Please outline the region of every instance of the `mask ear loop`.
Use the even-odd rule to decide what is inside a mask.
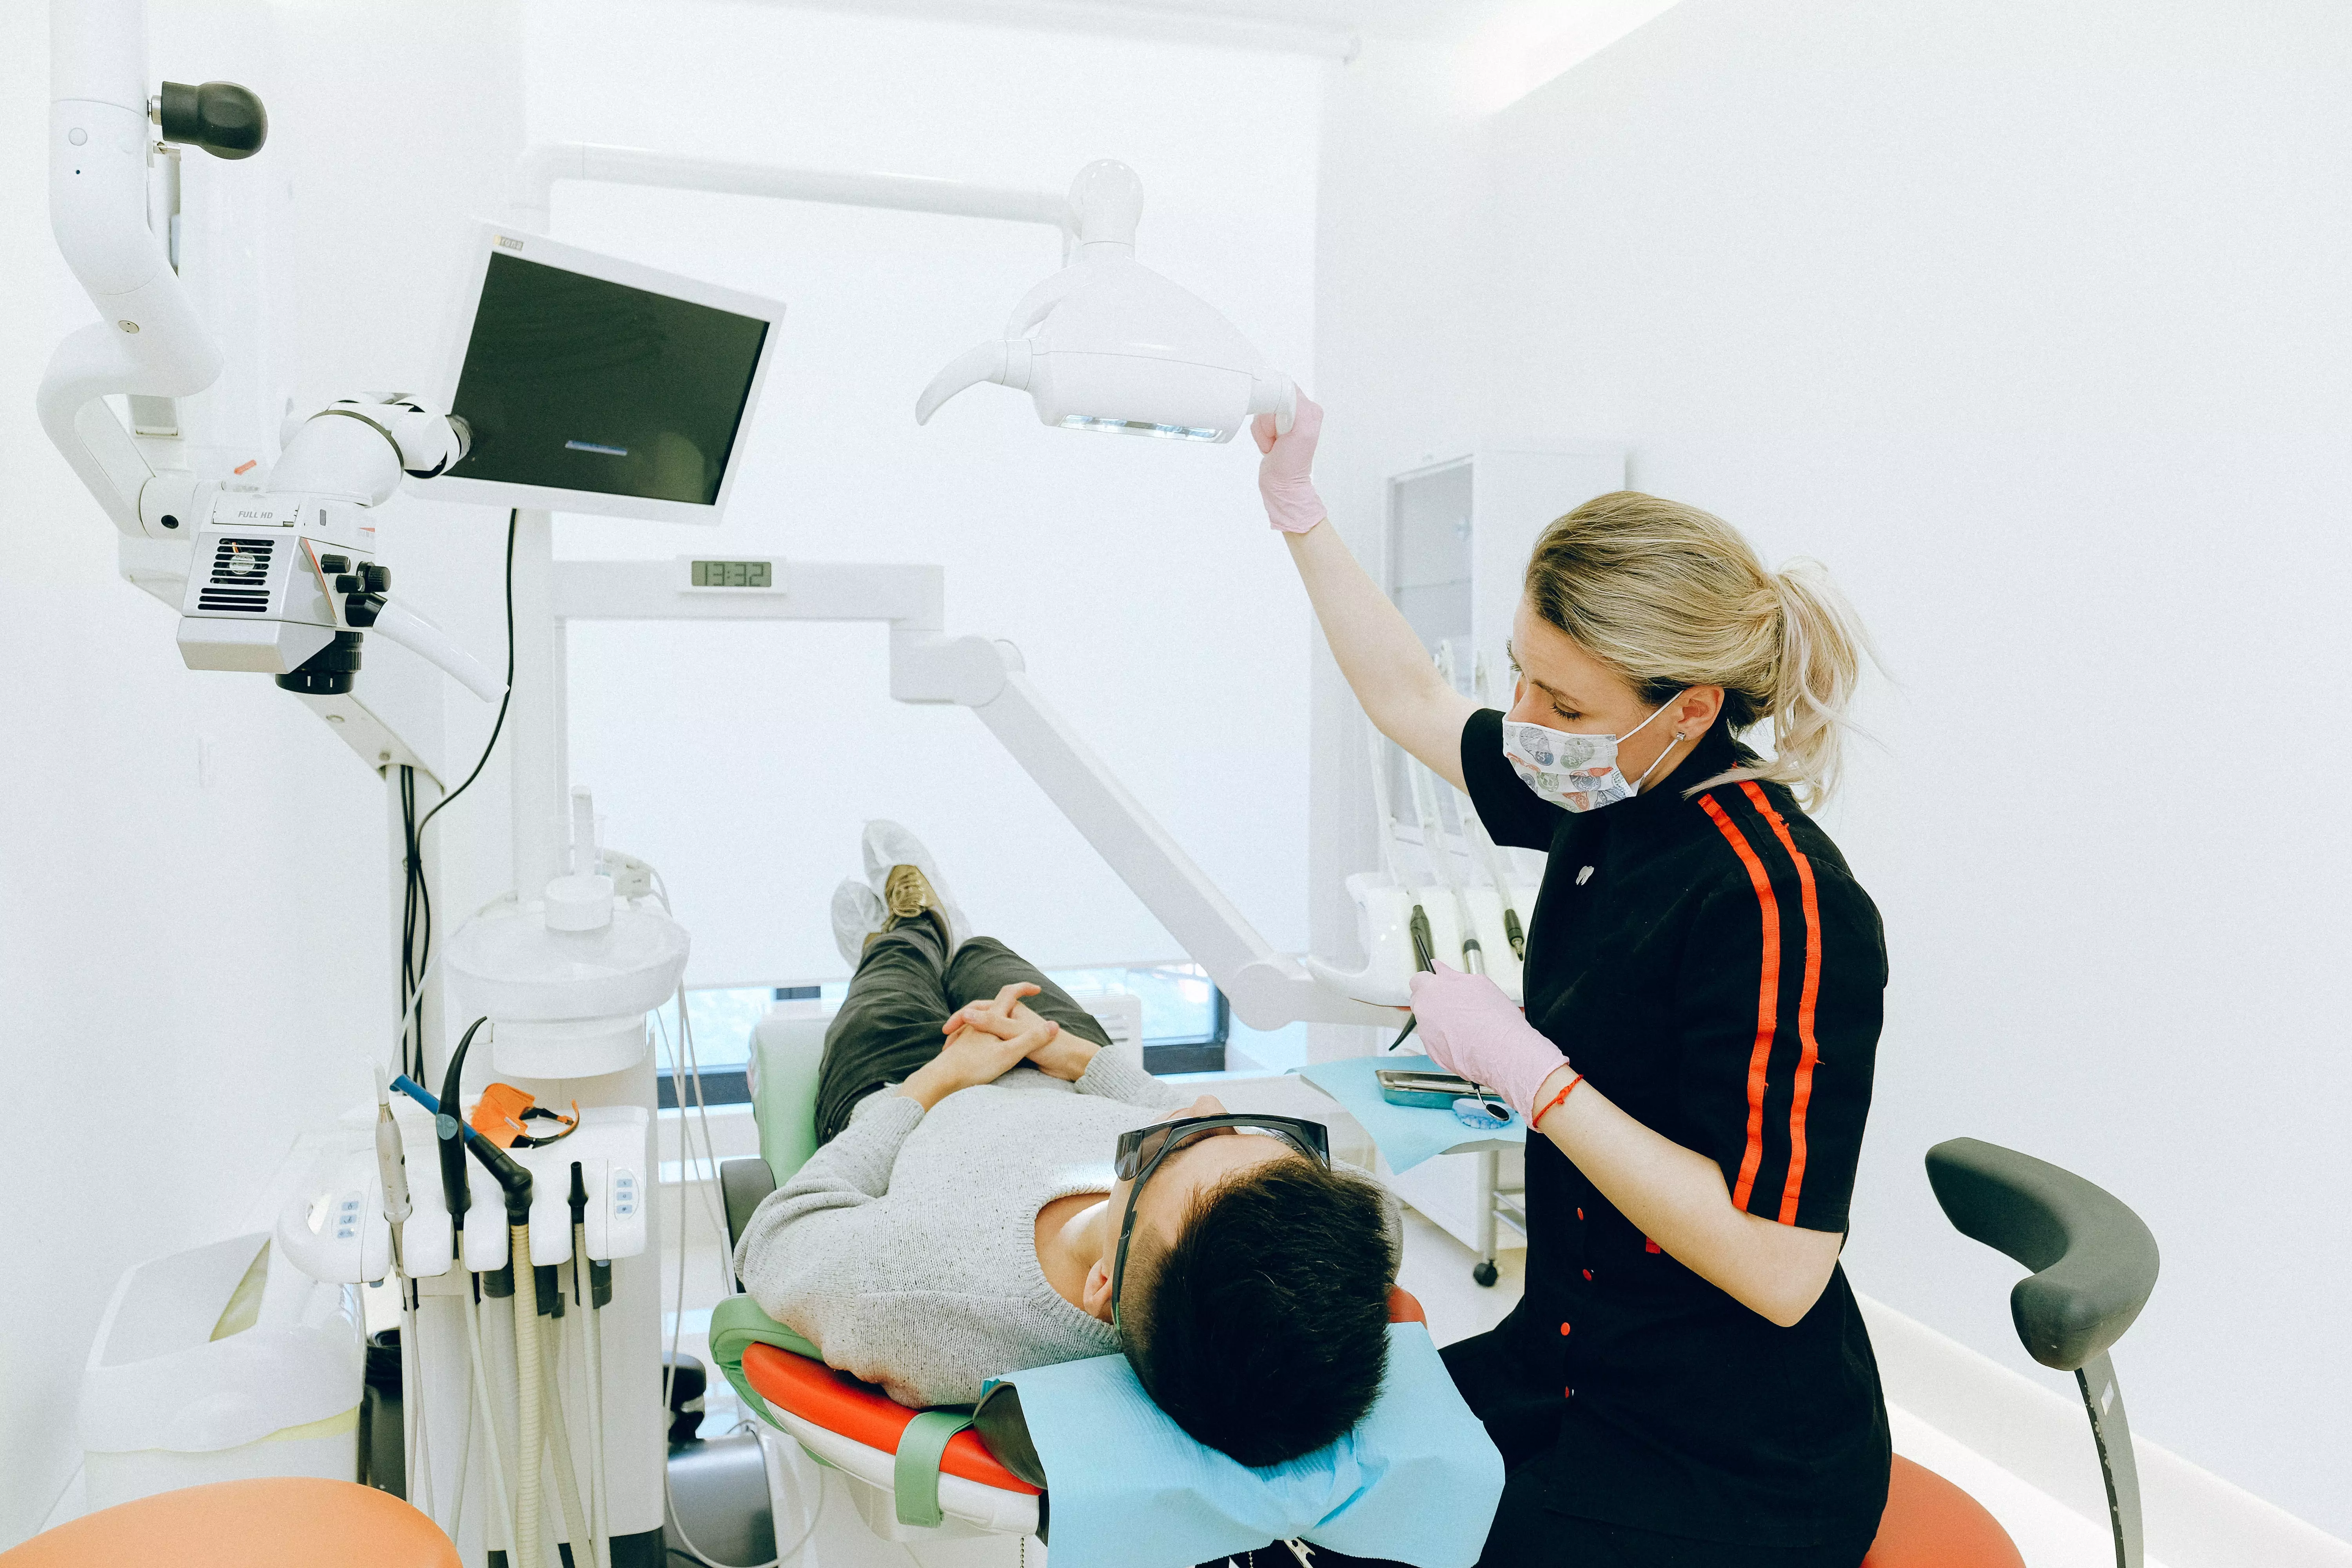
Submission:
[[[1649,779],[1671,754],[1674,749],[1689,738],[1684,731],[1677,730],[1670,742],[1640,778],[1633,783],[1633,790],[1635,795],[1640,794]],[[1633,731],[1627,732],[1627,737],[1620,737],[1619,742],[1635,733],[1664,711],[1671,703],[1663,705]]]

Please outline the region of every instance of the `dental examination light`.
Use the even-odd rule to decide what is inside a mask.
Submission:
[[[917,401],[917,423],[925,425],[943,404],[971,386],[989,382],[1030,393],[1042,423],[1052,426],[1213,443],[1227,442],[1255,414],[1273,414],[1279,431],[1289,430],[1297,392],[1290,377],[1267,368],[1262,356],[1218,310],[1135,260],[1134,237],[1142,203],[1141,181],[1127,164],[1103,159],[1082,169],[1069,191],[1076,237],[1075,258],[1016,305],[1002,340],[981,344],[948,364]]]

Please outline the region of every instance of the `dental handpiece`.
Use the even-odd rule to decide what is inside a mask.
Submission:
[[[387,1079],[380,1067],[375,1073],[375,1089],[379,1110],[373,1131],[383,1196],[383,1213],[389,1225],[394,1270],[405,1275],[403,1245],[404,1222],[415,1211],[405,1175],[404,1152],[401,1132],[391,1109]]]
[[[1477,815],[1475,802],[1466,802],[1469,808],[1463,812],[1465,828],[1480,850],[1481,858],[1501,904],[1506,936],[1520,963],[1525,963],[1525,936],[1522,923],[1514,904],[1501,852]],[[1482,706],[1488,701],[1488,671],[1485,653],[1479,652],[1474,659],[1474,697]],[[1451,678],[1451,657],[1447,660],[1449,681]]]

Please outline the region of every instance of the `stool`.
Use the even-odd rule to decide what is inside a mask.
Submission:
[[[161,1493],[114,1506],[58,1526],[0,1554],[0,1568],[461,1568],[457,1550],[425,1514],[387,1493],[350,1482],[311,1478],[271,1478],[215,1483]]]
[[[1958,1231],[2002,1252],[2032,1271],[2011,1291],[2012,1322],[2025,1349],[2040,1363],[2076,1375],[2105,1476],[2119,1568],[2142,1568],[2143,1546],[2137,1479],[2127,1421],[2107,1349],[2131,1326],[2151,1293],[2158,1270],[2158,1245],[2143,1222],[2120,1201],[2081,1177],[2021,1153],[1969,1138],[1938,1143],[1926,1155],[1928,1175],[1938,1202]],[[1947,1480],[1897,1455],[1894,1461],[1887,1510],[1864,1568],[2024,1568],[2014,1545],[1981,1506]]]
[[[1889,1496],[1877,1537],[1861,1568],[2026,1568],[2021,1555],[1993,1517],[1968,1493],[1936,1473],[1897,1454],[1893,1460]]]

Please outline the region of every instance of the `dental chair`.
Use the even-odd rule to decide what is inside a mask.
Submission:
[[[2012,1321],[2028,1353],[2046,1367],[2074,1373],[2087,1411],[2106,1484],[2118,1568],[2143,1568],[2142,1530],[2136,1463],[2126,1415],[2108,1351],[2136,1320],[2153,1289],[2158,1268],[2158,1245],[2143,1222],[2119,1200],[2081,1177],[2020,1152],[1965,1137],[1939,1143],[1925,1160],[1932,1188],[1948,1216],[1961,1233],[1997,1249],[2033,1272],[2012,1288]],[[1900,1456],[1895,1457],[1886,1513],[1864,1568],[2024,1568],[2022,1557],[1992,1516],[1958,1487]]]
[[[901,1542],[988,1534],[1045,1537],[1051,1525],[1047,1478],[1024,1424],[1017,1390],[1000,1390],[974,1413],[912,1410],[874,1387],[825,1365],[815,1348],[740,1294],[721,1303],[711,1319],[712,1353],[755,1415],[762,1416],[817,1461],[846,1477],[861,1516],[878,1537]],[[754,1032],[751,1086],[761,1154],[721,1162],[719,1173],[731,1247],[759,1204],[814,1153],[816,1081],[830,1011],[815,1002],[787,1002],[773,1009]],[[1117,1049],[1140,1057],[1140,999],[1112,995],[1096,1014]],[[1400,1288],[1391,1287],[1389,1315],[1393,1322],[1426,1322],[1419,1302]]]

